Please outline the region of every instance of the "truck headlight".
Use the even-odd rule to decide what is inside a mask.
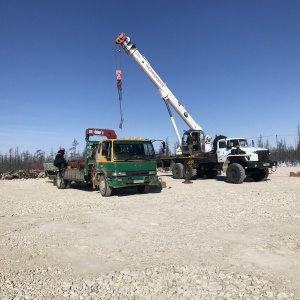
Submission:
[[[156,171],[149,171],[149,175],[156,175]]]
[[[114,172],[113,171],[112,176],[118,177],[116,176],[126,176],[126,172],[122,172],[118,171],[120,172]]]

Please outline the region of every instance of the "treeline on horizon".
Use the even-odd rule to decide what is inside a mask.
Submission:
[[[27,170],[38,169],[42,169],[42,164],[45,162],[51,162],[54,160],[56,153],[52,149],[47,156],[44,150],[39,149],[32,153],[27,150],[22,152],[20,152],[17,146],[14,151],[11,147],[7,153],[3,154],[0,153],[0,172],[8,172],[29,169]],[[277,161],[279,165],[296,166],[300,165],[300,129],[298,124],[297,136],[297,140],[294,146],[291,145],[287,145],[284,139],[277,141],[277,145],[275,147],[270,145],[267,139],[265,143],[262,137],[259,138],[256,146],[269,149],[270,151],[270,159],[273,161]],[[84,159],[84,152],[77,151],[77,146],[79,143],[74,139],[72,146],[65,154],[65,158],[69,161],[80,161]],[[171,155],[175,154],[176,148],[172,151],[169,145],[168,139],[166,139],[166,144],[165,153],[163,153],[161,148],[157,151],[157,155]]]

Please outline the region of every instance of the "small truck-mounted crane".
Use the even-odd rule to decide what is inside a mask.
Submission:
[[[86,182],[88,186],[98,187],[102,196],[106,197],[112,195],[114,189],[130,187],[136,187],[139,193],[147,193],[151,187],[160,187],[160,183],[158,179],[156,167],[156,158],[154,148],[151,140],[136,138],[118,138],[113,130],[105,129],[88,128],[86,131],[86,144],[84,154],[84,161],[80,162],[69,162],[68,167],[61,172],[57,172],[55,183],[59,189],[69,188],[72,182]],[[90,137],[95,135],[102,136],[108,137],[102,140],[91,140]]]
[[[201,126],[195,121],[154,70],[148,61],[138,50],[136,46],[125,33],[120,33],[114,41],[118,45],[123,48],[128,55],[136,62],[158,90],[167,107],[170,118],[180,145],[175,156],[160,156],[160,161],[163,167],[170,167],[174,178],[190,178],[194,176],[200,177],[215,178],[220,170],[226,173],[227,181],[231,183],[242,183],[246,176],[250,177],[255,181],[261,181],[267,179],[270,169],[277,166],[277,162],[270,160],[268,149],[253,147],[249,146],[246,139],[242,138],[228,138],[224,136],[216,136],[213,142],[213,149],[211,146],[211,137],[205,134]],[[169,103],[188,126],[190,130],[186,130],[181,138],[170,109]],[[187,136],[192,136],[193,148],[192,153],[190,153],[187,142]],[[237,147],[238,145],[239,151],[234,151]]]

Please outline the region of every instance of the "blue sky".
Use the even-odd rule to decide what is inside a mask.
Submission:
[[[119,137],[139,137],[151,139],[168,139],[171,147],[177,141],[166,108],[156,88],[134,61],[122,49],[123,91],[123,128],[119,130],[120,116],[115,74],[116,66],[114,40],[120,32],[126,33],[162,79],[190,114],[209,135],[223,134],[232,137],[256,138],[261,135],[274,145],[276,136],[294,145],[299,120],[300,100],[300,0],[279,1],[273,0],[208,0],[183,1],[175,0],[129,1],[27,0],[0,0],[0,153],[5,154],[10,148],[33,152],[40,148],[47,153],[60,147],[70,148],[75,137],[79,143],[79,148],[83,150],[85,129],[89,127],[114,129]],[[188,126],[173,112],[180,134]]]

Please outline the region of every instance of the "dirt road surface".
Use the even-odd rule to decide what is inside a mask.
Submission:
[[[58,190],[49,179],[0,180],[0,299],[300,299],[300,177],[290,177],[290,171],[299,172],[300,168],[279,168],[266,181],[257,183],[249,180],[239,185],[228,184],[221,175],[217,180],[201,179],[189,184],[173,179],[170,173],[159,173],[167,186],[160,192],[152,189],[149,194],[139,194],[134,190],[119,191],[111,197],[101,197],[99,191],[88,188],[83,184],[73,184],[71,189]]]

